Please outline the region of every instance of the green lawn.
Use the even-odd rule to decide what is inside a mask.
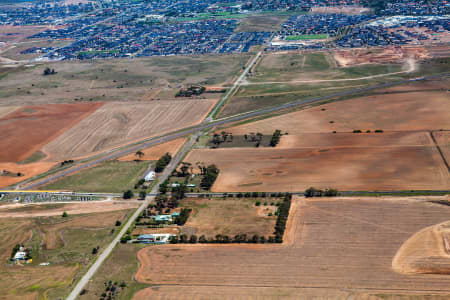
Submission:
[[[82,192],[111,192],[120,193],[126,190],[135,188],[134,186],[147,169],[150,163],[147,161],[136,162],[118,161],[108,161],[89,169],[81,171],[73,175],[65,177],[57,181],[41,187],[44,190],[66,190]]]
[[[286,40],[291,41],[304,40],[323,39],[327,39],[329,35],[325,34],[306,34],[304,35],[294,35],[286,36]]]

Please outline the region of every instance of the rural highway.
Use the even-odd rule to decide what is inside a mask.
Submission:
[[[124,150],[109,154],[105,156],[73,167],[59,173],[55,174],[31,184],[25,187],[24,190],[30,190],[42,185],[79,171],[83,169],[91,167],[105,161],[111,160],[131,153],[179,138],[196,133],[203,130],[212,128],[219,125],[223,125],[250,118],[257,117],[283,110],[335,98],[354,95],[360,93],[376,90],[409,83],[440,78],[450,76],[450,72],[446,72],[441,74],[393,82],[362,88],[330,94],[330,95],[301,100],[249,112],[229,117],[206,122],[171,133],[164,136],[155,138],[137,145],[132,146]]]
[[[102,252],[94,263],[75,286],[67,298],[67,300],[75,300],[83,289],[88,283],[93,276],[108,257],[119,242],[121,238],[136,219],[147,206],[153,200],[154,196],[147,196],[145,200],[128,220],[114,239]],[[194,134],[184,145],[183,147],[171,161],[160,176],[158,181],[152,189],[150,193],[151,195],[155,195],[158,193],[160,184],[165,181],[191,148],[196,141],[198,134]]]

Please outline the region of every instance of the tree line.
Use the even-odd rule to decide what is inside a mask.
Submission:
[[[163,171],[165,168],[170,162],[172,158],[173,157],[169,154],[171,153],[167,153],[161,157],[157,162],[155,168],[155,172],[159,173]]]
[[[314,188],[315,187],[311,187],[306,190],[305,191],[304,196],[307,197],[333,197],[338,196],[339,193],[337,189],[327,189],[323,190]]]

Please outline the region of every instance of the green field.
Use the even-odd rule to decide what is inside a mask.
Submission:
[[[325,34],[306,34],[304,35],[294,35],[286,36],[286,38],[285,39],[289,41],[307,40],[322,39],[327,39],[329,35]]]
[[[108,161],[96,166],[72,175],[63,178],[57,181],[41,187],[42,190],[65,190],[81,192],[107,192],[120,193],[129,189],[133,189],[135,185],[147,169],[150,163],[147,161],[134,162],[136,161],[117,161]]]

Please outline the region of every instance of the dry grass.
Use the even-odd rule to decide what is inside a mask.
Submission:
[[[423,298],[427,294],[435,294],[430,299],[445,299],[442,295],[450,293],[450,278],[446,276],[420,274],[413,276],[398,274],[391,269],[392,258],[406,239],[422,228],[448,220],[450,207],[428,203],[426,198],[344,198],[307,200],[299,198],[294,200],[289,220],[287,243],[282,245],[177,245],[145,248],[138,253],[141,266],[136,276],[137,281],[154,285],[138,293],[134,299],[179,299],[180,288],[184,299],[238,298],[253,299],[305,299],[318,298],[341,299],[349,297],[357,299],[377,299],[393,294],[407,294],[392,297],[392,299]]]
[[[136,201],[90,201],[88,202],[66,203],[58,206],[43,204],[14,204],[4,205],[0,207],[0,218],[22,218],[37,217],[60,216],[64,211],[71,215],[115,211],[136,208],[140,203]]]
[[[116,220],[124,220],[130,210],[123,210],[110,212],[81,215],[71,215],[67,218],[53,217],[41,218],[0,218],[0,232],[2,236],[2,242],[0,246],[0,254],[2,261],[0,265],[0,299],[41,299],[46,297],[50,299],[57,299],[64,296],[70,289],[73,279],[85,271],[92,259],[91,250],[97,245],[103,246],[114,236],[109,233],[114,226]],[[18,243],[23,243],[27,246],[32,247],[33,263],[22,266],[16,265],[7,265],[6,260],[10,255],[12,247]],[[40,262],[51,262],[50,266],[39,266]]]
[[[246,234],[250,237],[255,234],[267,237],[272,235],[274,230],[276,218],[275,216],[267,216],[268,212],[274,212],[271,206],[261,206],[267,210],[267,213],[260,213],[261,207],[255,206],[256,199],[241,198],[230,198],[222,199],[218,198],[202,199],[186,198],[181,201],[180,206],[193,209],[192,213],[185,225],[181,228],[181,232],[190,235],[194,234],[198,237],[204,235],[208,238],[213,238],[218,234],[226,235],[233,237],[237,234]],[[259,201],[266,202],[277,202],[281,199],[269,199],[257,199]]]
[[[148,161],[158,160],[160,158],[167,152],[174,156],[181,147],[186,141],[186,138],[181,138],[166,143],[155,146],[142,150],[144,157],[140,158],[134,154],[130,154],[125,156],[118,159],[120,161],[133,161],[137,159]]]
[[[10,113],[14,112],[17,108],[18,110],[18,106],[6,106],[4,107],[0,107],[0,118],[2,118]]]
[[[213,100],[192,100],[188,101],[167,101],[144,103],[107,103],[90,116],[45,146],[42,150],[49,154],[50,158],[58,160],[71,159],[89,155],[148,137],[154,136],[197,124],[204,118],[216,102]]]

